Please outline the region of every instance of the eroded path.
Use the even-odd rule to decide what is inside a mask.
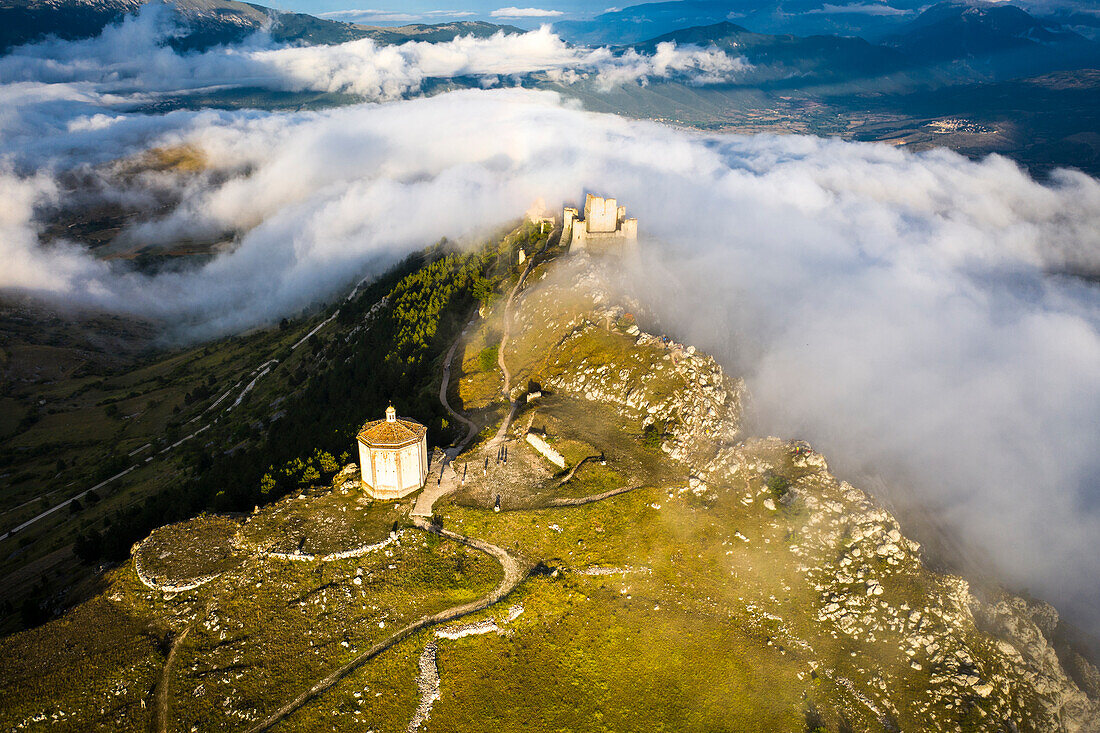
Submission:
[[[623,487],[607,491],[599,494],[576,498],[556,498],[548,502],[546,506],[555,507],[580,506],[596,502],[633,491],[641,487],[634,486],[632,487]]]
[[[169,693],[172,666],[176,658],[179,647],[185,640],[195,622],[191,623],[180,633],[174,637],[157,685],[154,702],[155,707],[154,730],[158,733],[166,733],[167,729]]]
[[[509,294],[504,306],[502,335],[497,355],[497,360],[503,376],[502,392],[504,397],[510,402],[510,409],[500,428],[489,443],[488,447],[492,448],[500,445],[508,431],[519,406],[518,401],[512,398],[511,374],[506,361],[506,349],[510,337],[512,322],[512,307],[516,296],[525,283],[528,276],[536,263],[536,258],[548,249],[555,234],[561,235],[559,229],[554,229],[549,234],[542,248],[528,259],[527,264],[518,281]]]
[[[308,702],[324,693],[345,677],[386,650],[413,634],[425,628],[442,623],[446,623],[487,608],[504,598],[516,588],[528,573],[531,566],[510,554],[502,548],[476,538],[467,537],[438,527],[419,517],[413,517],[413,524],[420,529],[461,543],[490,555],[499,561],[504,571],[504,578],[489,594],[477,600],[449,608],[434,614],[424,616],[406,626],[330,673],[300,695],[279,708],[261,722],[248,729],[248,733],[259,733],[267,730],[300,708]]]
[[[446,355],[443,366],[439,400],[446,411],[455,419],[468,426],[468,432],[464,439],[453,449],[455,455],[459,454],[473,439],[477,435],[479,428],[474,422],[458,412],[450,405],[447,393],[450,382],[451,368],[452,361],[458,347],[463,341],[466,334],[475,321],[473,318],[451,346]]]

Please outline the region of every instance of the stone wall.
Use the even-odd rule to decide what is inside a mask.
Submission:
[[[542,437],[535,433],[528,432],[526,436],[526,442],[544,457],[559,468],[564,470],[566,463],[564,457],[555,449],[546,442]]]
[[[579,218],[577,210],[567,206],[563,212],[563,225],[561,241],[572,249],[619,255],[631,254],[636,251],[638,229],[636,219],[627,219],[625,207],[618,205],[614,198],[604,198],[588,194],[584,205],[584,218]]]
[[[589,194],[585,197],[584,218],[587,232],[592,233],[598,232],[605,233],[615,232],[618,228],[620,206],[619,208],[615,198],[606,199]],[[625,206],[623,210],[625,215]]]
[[[418,442],[398,449],[388,448],[369,448],[362,443],[358,442],[362,479],[368,494],[377,499],[387,500],[401,498],[422,487],[426,481],[428,468],[426,437]]]

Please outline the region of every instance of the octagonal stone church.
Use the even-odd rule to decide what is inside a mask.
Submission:
[[[357,435],[362,480],[368,494],[377,499],[390,500],[403,497],[421,488],[425,483],[428,471],[427,428],[414,420],[397,417],[393,405],[387,408],[385,418],[366,423]]]

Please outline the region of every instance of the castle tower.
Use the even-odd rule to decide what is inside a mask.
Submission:
[[[377,499],[388,500],[401,498],[424,486],[428,474],[427,427],[413,420],[397,417],[395,408],[391,405],[387,408],[384,419],[372,421],[365,424],[357,435],[362,480],[368,494]]]
[[[626,219],[625,206],[619,206],[616,199],[600,197],[587,193],[583,210],[583,218],[579,218],[577,209],[569,207],[564,208],[562,242],[569,242],[570,249],[585,250],[597,253],[604,253],[621,255],[635,252],[637,245],[637,219]]]

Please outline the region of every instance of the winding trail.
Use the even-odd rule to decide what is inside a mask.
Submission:
[[[153,730],[157,733],[167,733],[168,696],[171,669],[177,655],[178,649],[189,633],[195,622],[193,621],[177,636],[173,640],[158,682],[154,699],[155,713]]]
[[[280,707],[263,720],[248,729],[246,733],[260,733],[268,730],[307,703],[323,694],[344,678],[380,654],[411,635],[427,627],[452,621],[492,606],[512,592],[528,574],[532,566],[515,557],[502,548],[480,539],[459,534],[430,523],[426,518],[431,516],[435,501],[455,489],[454,476],[445,487],[442,481],[443,468],[472,441],[480,430],[475,423],[452,408],[447,397],[453,358],[468,329],[469,324],[451,346],[444,360],[439,398],[442,405],[448,413],[468,427],[467,435],[457,447],[449,450],[440,468],[441,476],[437,485],[425,487],[418,498],[411,513],[411,522],[419,529],[460,543],[488,554],[499,562],[504,572],[504,578],[491,592],[477,600],[419,618],[325,676],[304,692]],[[516,288],[522,283],[530,269],[530,262]],[[509,304],[517,289],[513,289]],[[514,402],[510,418],[516,409]]]
[[[563,507],[580,506],[592,503],[633,491],[642,487],[638,486],[624,487],[593,495],[577,498],[560,498],[554,499],[547,503],[546,507]]]
[[[468,427],[467,435],[459,444],[445,452],[436,486],[424,487],[409,517],[416,528],[465,545],[491,556],[500,563],[504,574],[499,584],[486,595],[476,600],[421,617],[405,626],[320,679],[307,690],[278,708],[261,721],[247,729],[246,733],[263,733],[332,688],[340,681],[388,649],[424,628],[453,621],[492,606],[509,595],[532,570],[533,565],[486,541],[447,530],[429,521],[435,501],[457,488],[457,474],[447,476],[447,486],[443,483],[445,467],[475,438],[479,431],[477,424],[457,411],[450,405],[447,395],[454,355],[474,321],[472,320],[447,351],[443,365],[439,399],[446,412]],[[511,374],[507,367],[505,353],[511,330],[511,308],[515,298],[536,262],[533,255],[506,301],[504,315],[505,327],[498,353],[498,362],[504,377],[503,391],[510,404],[509,413],[488,446],[492,447],[502,441],[519,407],[519,402],[510,398]],[[173,642],[157,692],[157,733],[166,732],[168,676],[178,645],[186,636],[190,626]],[[593,502],[630,491],[638,487],[627,487],[579,499],[556,499],[549,506],[576,506]],[[555,232],[551,232],[539,254],[548,248]]]
[[[444,360],[439,398],[442,405],[452,417],[468,426],[468,432],[465,438],[460,442],[455,450],[455,455],[459,454],[473,439],[477,434],[479,430],[478,426],[465,416],[459,413],[450,405],[447,393],[449,387],[452,361],[457,349],[475,320],[471,319],[467,326],[451,346]]]
[[[511,374],[507,366],[505,355],[507,344],[510,337],[512,322],[511,310],[515,297],[524,284],[536,261],[537,256],[542,254],[549,248],[551,240],[557,232],[560,241],[560,231],[556,226],[548,235],[542,248],[527,260],[527,264],[516,284],[511,291],[505,303],[503,316],[504,326],[500,344],[498,348],[497,361],[503,375],[502,393],[511,405],[508,414],[495,435],[488,443],[489,448],[499,446],[507,433],[519,407],[519,402],[511,398]]]
[[[409,636],[427,627],[451,621],[484,609],[498,602],[512,592],[530,571],[531,566],[511,555],[504,549],[479,539],[465,536],[431,525],[426,519],[414,517],[412,522],[420,529],[461,543],[490,555],[499,561],[504,571],[504,578],[490,593],[477,600],[449,608],[434,614],[424,616],[409,624],[327,675],[303,693],[279,708],[262,721],[248,729],[246,733],[260,733],[267,730],[307,703],[330,689],[337,683],[364,664]]]
[[[443,461],[438,467],[440,474],[437,484],[432,485],[429,479],[427,484],[418,496],[411,511],[412,516],[430,517],[435,501],[456,489],[455,476],[446,476],[445,469],[455,457],[461,453],[477,435],[480,429],[474,422],[458,412],[450,404],[447,394],[450,382],[451,366],[456,350],[475,321],[473,318],[452,345],[446,355],[443,365],[439,399],[445,410],[456,419],[468,426],[468,433],[461,442],[445,451]],[[429,474],[435,473],[435,466],[430,466]],[[442,481],[446,477],[448,482]]]

